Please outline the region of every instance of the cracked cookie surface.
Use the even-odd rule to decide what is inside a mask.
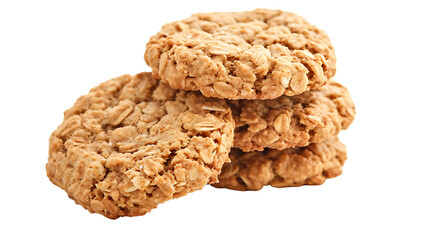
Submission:
[[[270,100],[235,100],[227,101],[232,110],[236,126],[234,138],[234,147],[247,152],[252,151],[261,151],[265,148],[281,149],[306,146],[312,143],[320,142],[338,134],[343,129],[347,129],[354,119],[355,113],[355,107],[351,97],[347,89],[339,83],[329,80],[328,84],[319,89],[308,91],[296,96],[282,96],[276,99]]]
[[[199,93],[174,90],[166,84],[152,78],[151,73],[142,73],[134,76],[126,75],[107,81],[92,89],[89,94],[80,97],[72,107],[64,113],[64,121],[52,134],[49,141],[49,156],[46,168],[47,174],[52,182],[67,192],[70,198],[91,212],[96,212],[113,219],[122,216],[132,216],[143,215],[167,200],[183,196],[190,192],[203,188],[208,183],[217,182],[217,177],[224,163],[229,161],[228,154],[232,141],[234,125],[230,109],[223,100],[206,98]]]
[[[151,67],[155,78],[159,78],[168,83],[175,89],[201,91],[204,96],[229,99],[271,99],[284,95],[292,96],[311,89],[316,89],[324,85],[327,80],[335,75],[336,69],[336,59],[333,47],[326,33],[311,24],[303,18],[295,14],[278,10],[258,9],[252,11],[236,12],[200,13],[183,20],[174,22],[164,25],[161,31],[152,37],[146,46],[145,61]]]
[[[249,152],[245,153],[238,149],[231,149],[230,157],[232,163],[225,164],[219,177],[219,183],[211,185],[218,188],[227,188],[237,190],[260,190],[263,186],[270,185],[274,187],[291,187],[305,185],[319,185],[324,183],[326,179],[338,176],[342,173],[342,167],[347,157],[346,149],[336,136],[321,143],[315,143],[305,147],[280,150],[267,149],[262,152]]]

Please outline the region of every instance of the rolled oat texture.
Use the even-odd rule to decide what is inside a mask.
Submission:
[[[227,188],[237,190],[259,190],[264,186],[270,185],[277,188],[288,187],[292,187],[304,185],[319,185],[324,183],[326,179],[338,176],[342,173],[342,167],[347,157],[346,148],[335,136],[321,143],[315,143],[305,147],[280,150],[267,149],[262,152],[249,152],[245,153],[238,149],[232,149],[230,155],[231,163],[225,164],[219,177],[219,183],[211,185],[218,188]]]
[[[308,91],[299,95],[290,97],[284,96],[271,100],[232,100],[228,102],[232,110],[236,126],[234,138],[234,147],[247,152],[252,151],[261,151],[265,148],[271,148],[281,150],[286,148],[307,146],[312,143],[318,143],[338,134],[343,129],[347,129],[354,119],[355,113],[355,107],[351,97],[347,89],[337,82],[330,80],[328,84],[319,89]]]
[[[65,112],[64,121],[52,134],[49,141],[49,158],[46,167],[47,175],[52,182],[66,191],[70,198],[91,212],[95,212],[112,219],[122,216],[132,216],[143,215],[167,200],[183,196],[190,192],[201,189],[208,183],[218,182],[217,177],[224,163],[229,161],[228,155],[232,142],[234,125],[230,109],[223,100],[208,99],[196,92],[187,92],[175,90],[166,84],[153,79],[150,73],[142,73],[134,76],[126,75],[107,81],[92,89],[90,93],[79,98],[71,109]]]
[[[324,85],[328,79],[334,76],[336,71],[336,59],[334,50],[326,33],[311,24],[303,18],[295,14],[278,10],[258,9],[253,11],[239,12],[201,13],[192,15],[191,17],[164,25],[161,31],[152,37],[146,46],[145,61],[152,68],[154,77],[170,84],[173,88],[178,89],[201,91],[204,96],[228,99],[272,99],[284,95],[292,96],[311,89],[317,89]]]

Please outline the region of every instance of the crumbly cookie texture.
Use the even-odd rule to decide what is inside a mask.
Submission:
[[[174,90],[166,84],[152,78],[151,73],[142,73],[135,76],[125,75],[108,81],[92,89],[89,94],[79,98],[72,108],[65,112],[64,121],[52,134],[49,141],[49,158],[46,166],[47,174],[51,181],[67,192],[70,198],[91,212],[96,212],[113,219],[122,216],[135,216],[144,214],[167,200],[183,196],[190,192],[200,189],[208,183],[214,183],[218,181],[217,177],[224,163],[229,162],[228,153],[232,143],[234,125],[230,109],[223,100],[206,98],[199,93]]]
[[[324,85],[327,80],[335,75],[336,69],[336,59],[334,50],[326,33],[312,25],[303,18],[295,14],[278,10],[257,9],[253,11],[240,12],[204,13],[194,14],[189,18],[164,25],[161,31],[152,37],[146,46],[145,61],[152,68],[154,77],[159,78],[168,83],[175,89],[198,90],[202,92],[204,96],[229,99],[271,99],[284,95],[290,96],[299,94],[310,89],[316,89]]]
[[[337,137],[333,137],[321,143],[315,143],[305,147],[280,150],[267,149],[262,152],[243,152],[238,149],[232,149],[230,155],[231,163],[225,164],[219,177],[219,183],[211,185],[220,188],[227,188],[237,190],[260,190],[263,186],[270,185],[274,187],[291,187],[305,185],[319,185],[324,183],[326,179],[338,176],[342,173],[342,166],[347,158],[346,147],[339,141]]]
[[[234,147],[239,148],[244,151],[261,151],[265,148],[269,148],[281,150],[286,148],[307,146],[311,143],[318,143],[338,134],[343,129],[347,129],[354,119],[355,113],[355,107],[348,91],[345,87],[334,81],[330,80],[328,84],[319,89],[308,91],[299,95],[290,97],[284,96],[271,100],[234,100],[228,101],[233,113],[236,126],[234,138]]]

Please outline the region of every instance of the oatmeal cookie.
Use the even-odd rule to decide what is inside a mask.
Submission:
[[[347,129],[354,119],[355,113],[355,108],[351,96],[346,88],[333,80],[329,80],[328,84],[319,89],[308,91],[299,95],[290,97],[284,96],[271,100],[232,100],[228,102],[232,110],[236,126],[234,138],[234,147],[239,148],[244,151],[261,151],[265,148],[271,148],[279,150],[292,147],[300,147],[323,141],[338,134],[343,129]]]
[[[231,149],[230,157],[232,163],[225,164],[219,177],[219,183],[211,185],[220,188],[227,188],[237,190],[260,190],[263,186],[270,185],[274,187],[289,187],[305,185],[319,185],[324,183],[326,179],[338,176],[342,173],[342,167],[347,157],[345,146],[339,141],[337,137],[333,137],[321,143],[315,143],[305,147],[280,150],[267,149],[262,152],[251,152],[245,153],[238,149]]]
[[[126,75],[108,81],[92,89],[88,94],[79,98],[72,108],[64,112],[64,121],[52,134],[49,141],[49,156],[46,168],[47,174],[52,182],[67,192],[70,198],[91,212],[95,212],[112,219],[122,216],[132,216],[143,215],[167,200],[183,196],[190,192],[200,189],[208,183],[216,183],[218,175],[224,163],[229,161],[228,154],[232,141],[234,125],[230,109],[223,100],[206,98],[199,93],[174,90],[166,84],[152,78],[151,73],[142,73],[134,76]]]
[[[145,61],[152,68],[154,77],[159,78],[168,83],[175,89],[201,91],[204,96],[228,99],[271,99],[284,95],[292,96],[311,89],[316,89],[324,85],[327,80],[335,75],[336,69],[336,56],[332,45],[326,33],[311,24],[303,18],[295,14],[278,10],[259,9],[252,11],[238,12],[199,13],[193,15],[189,18],[164,25],[159,33],[151,37],[146,46]]]

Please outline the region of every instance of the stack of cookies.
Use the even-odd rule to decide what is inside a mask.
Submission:
[[[71,198],[88,210],[112,218],[143,215],[167,200],[180,197],[211,184],[216,187],[240,190],[257,190],[266,185],[285,187],[307,184],[322,184],[326,179],[340,175],[346,156],[345,146],[337,139],[338,132],[349,127],[354,118],[355,108],[347,89],[333,80],[336,60],[334,50],[327,35],[301,17],[294,14],[277,10],[259,9],[245,12],[195,14],[189,18],[167,24],[147,43],[145,61],[152,69],[152,73],[142,73],[132,76],[126,75],[104,82],[77,100],[73,107],[64,112],[64,121],[53,133],[49,141],[49,158],[46,166],[47,174],[52,182],[66,191]]]

